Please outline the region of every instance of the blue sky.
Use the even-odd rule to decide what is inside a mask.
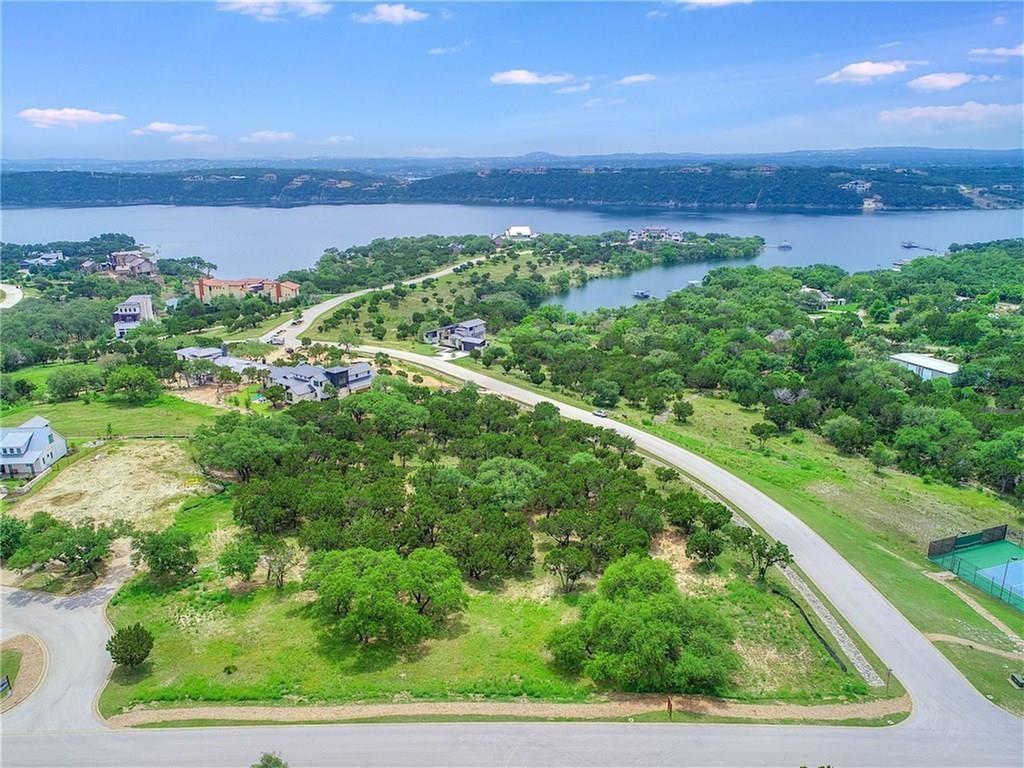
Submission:
[[[1021,3],[755,2],[700,0],[694,3],[434,3],[333,4],[316,0],[231,2],[2,3],[2,149],[7,158],[72,157],[110,158],[497,155],[544,151],[566,154],[667,151],[733,152],[888,145],[1003,148],[1021,146],[1024,23]]]

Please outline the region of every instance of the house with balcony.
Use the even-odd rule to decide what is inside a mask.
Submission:
[[[128,332],[139,326],[143,322],[155,320],[156,316],[151,295],[145,294],[138,294],[130,296],[115,308],[112,317],[116,338],[121,339],[126,337]]]
[[[33,477],[47,471],[57,461],[67,455],[67,444],[65,438],[53,430],[48,420],[39,416],[34,416],[16,428],[0,428],[0,476],[10,478],[24,478]]]

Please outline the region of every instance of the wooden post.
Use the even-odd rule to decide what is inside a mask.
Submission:
[[[673,712],[673,705],[672,701],[671,696],[667,696],[667,708],[668,716],[669,720],[672,720]]]

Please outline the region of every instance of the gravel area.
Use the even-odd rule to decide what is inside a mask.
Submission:
[[[44,647],[37,638],[28,634],[20,634],[3,641],[0,649],[5,650],[13,649],[20,650],[22,654],[20,666],[13,688],[13,694],[0,701],[0,713],[6,712],[19,704],[34,692],[45,675],[47,667],[47,655]]]

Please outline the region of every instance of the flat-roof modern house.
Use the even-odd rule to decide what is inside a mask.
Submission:
[[[194,289],[195,296],[204,304],[208,304],[220,296],[229,296],[240,299],[248,295],[262,296],[266,298],[272,303],[276,304],[296,298],[299,294],[300,285],[291,281],[278,281],[261,278],[245,278],[230,280],[224,280],[215,278],[201,277],[195,282]]]
[[[375,373],[367,362],[355,362],[348,366],[333,366],[329,368],[305,363],[295,366],[276,366],[227,355],[225,349],[213,347],[206,348],[186,347],[176,351],[176,355],[181,361],[206,360],[219,367],[227,367],[241,374],[247,369],[265,370],[269,372],[269,384],[284,387],[286,401],[292,403],[310,400],[320,401],[335,396],[342,396],[367,389],[371,386]]]
[[[130,296],[115,308],[112,318],[116,337],[120,339],[125,337],[129,331],[139,326],[142,322],[151,321],[156,317],[151,296],[147,294],[139,294]]]
[[[57,461],[67,455],[67,444],[65,438],[51,428],[49,421],[42,417],[36,415],[16,428],[0,428],[0,476],[13,478],[36,476],[47,470]]]
[[[911,371],[924,380],[929,380],[937,378],[952,378],[959,370],[958,364],[936,358],[930,355],[915,353],[898,353],[890,356],[890,361],[894,362]]]
[[[464,351],[469,351],[486,346],[486,324],[484,320],[477,318],[472,319],[434,329],[424,334],[424,342]]]
[[[532,239],[534,234],[530,226],[520,225],[513,225],[506,228],[503,236],[505,240],[512,241],[524,241]]]

